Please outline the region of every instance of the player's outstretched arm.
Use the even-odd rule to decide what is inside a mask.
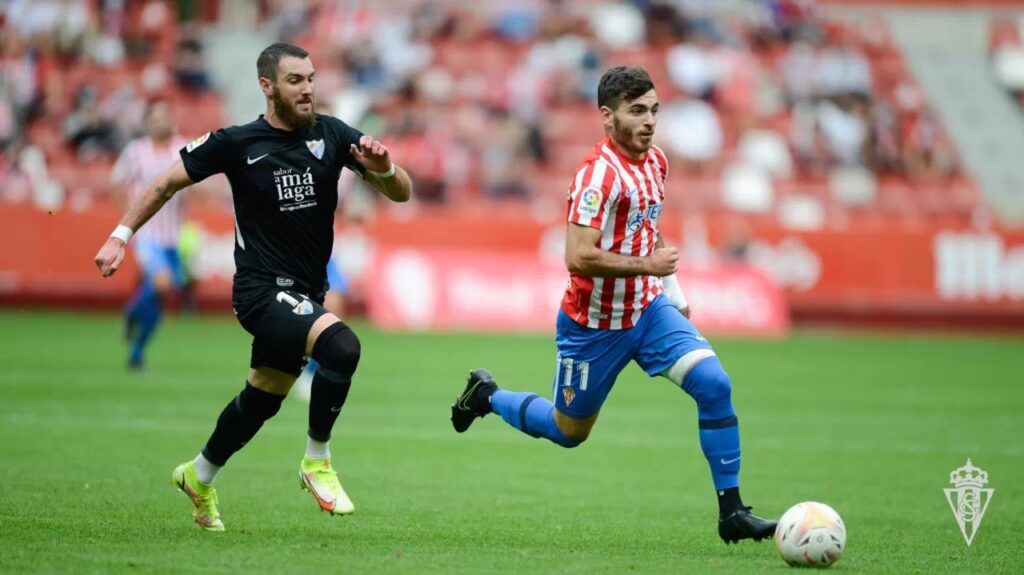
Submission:
[[[363,179],[391,200],[397,202],[405,202],[411,198],[412,186],[411,179],[406,171],[391,161],[388,148],[371,136],[363,135],[360,139],[359,146],[352,144],[350,148],[350,154],[367,170]]]
[[[112,235],[104,243],[95,257],[94,260],[103,277],[112,276],[124,260],[126,244],[131,235],[153,216],[179,190],[192,184],[180,158],[176,163],[144,188],[144,190],[131,204]]]
[[[651,255],[642,257],[621,255],[603,250],[598,247],[602,234],[601,230],[569,222],[568,228],[565,260],[567,268],[571,272],[593,277],[632,277],[644,275],[665,276],[675,273],[677,265],[678,255],[676,248],[658,247]]]

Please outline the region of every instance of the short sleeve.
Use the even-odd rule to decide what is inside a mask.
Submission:
[[[199,182],[214,174],[231,171],[233,165],[231,152],[234,148],[230,134],[225,128],[214,132],[209,132],[192,141],[180,150],[180,155],[189,178],[194,182]]]
[[[329,117],[329,122],[335,135],[337,146],[337,165],[338,169],[347,168],[362,176],[365,172],[365,168],[351,155],[350,146],[354,144],[358,146],[363,133],[340,120],[333,117]]]
[[[583,166],[577,173],[569,189],[569,207],[568,222],[599,229],[603,229],[612,210],[617,201],[616,195],[619,188],[615,171],[602,161],[594,161]]]
[[[121,152],[111,171],[111,183],[118,185],[124,185],[135,184],[138,162],[136,158],[137,139],[128,143]]]

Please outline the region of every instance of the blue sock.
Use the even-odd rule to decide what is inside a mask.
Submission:
[[[568,438],[560,430],[554,420],[554,405],[549,401],[533,393],[523,392],[515,392],[499,389],[491,397],[491,406],[493,411],[498,414],[510,425],[533,437],[543,437],[559,445],[569,448],[578,446],[580,442]]]
[[[717,357],[710,357],[700,361],[689,371],[684,379],[683,389],[697,400],[699,424],[699,437],[702,450],[709,463],[713,481],[716,491],[738,487],[740,466],[740,440],[737,420],[731,400],[731,382]]]
[[[130,361],[133,365],[141,363],[145,347],[156,329],[162,315],[162,302],[158,293],[151,287],[144,286],[135,315],[135,319],[138,323],[131,346]]]
[[[125,307],[124,312],[129,323],[137,321],[138,316],[142,303],[143,298],[145,293],[148,289],[146,285],[140,285],[139,289],[134,294]]]

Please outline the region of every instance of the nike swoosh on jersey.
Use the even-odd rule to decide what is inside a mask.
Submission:
[[[263,158],[269,155],[269,153],[268,153],[255,158],[253,158],[247,157],[247,161],[248,165],[251,165],[257,162]]]

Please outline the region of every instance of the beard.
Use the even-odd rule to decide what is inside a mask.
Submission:
[[[640,140],[638,133],[641,129],[640,127],[632,128],[628,128],[617,118],[613,117],[613,137],[624,149],[637,154],[642,154],[647,152],[650,147],[650,143],[645,143]]]
[[[272,100],[275,111],[280,119],[283,123],[290,126],[294,129],[304,129],[312,127],[315,122],[315,108],[311,107],[311,111],[307,114],[302,113],[297,109],[297,105],[287,102],[275,85],[272,95]],[[310,103],[313,104],[313,99],[310,95]]]

